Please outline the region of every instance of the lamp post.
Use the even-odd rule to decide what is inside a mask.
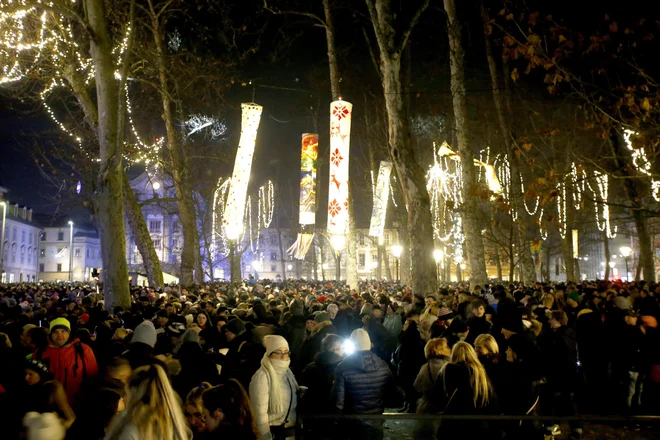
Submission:
[[[73,268],[73,227],[74,223],[72,221],[68,221],[68,223],[70,230],[69,256],[69,280],[70,284],[73,280],[73,276],[72,274]]]
[[[2,227],[0,241],[0,282],[4,281],[2,278],[4,274],[4,244],[5,240],[6,218],[6,211],[7,207],[5,201],[0,201],[0,205],[3,209],[2,214]]]
[[[613,262],[609,262],[609,267],[612,269],[611,278],[614,279],[614,270],[616,263],[612,261]]]
[[[433,253],[434,258],[436,263],[436,276],[439,280],[440,276],[439,273],[439,269],[440,263],[444,257],[443,251],[439,249],[435,249]]]
[[[399,261],[402,251],[402,246],[398,245],[396,245],[392,247],[392,253],[395,258],[396,272],[396,280],[400,282],[399,265]]]
[[[632,253],[632,249],[630,247],[624,246],[619,249],[621,254],[623,257],[625,262],[626,274],[626,281],[630,281],[629,276],[628,259]]]

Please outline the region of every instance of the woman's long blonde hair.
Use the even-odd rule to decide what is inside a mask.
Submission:
[[[495,339],[492,335],[488,334],[481,334],[476,338],[474,343],[475,347],[482,346],[487,350],[489,355],[495,355],[499,354],[499,347]]]
[[[188,428],[183,413],[180,401],[174,392],[164,369],[160,365],[154,364],[137,368],[133,373],[129,381],[129,388],[126,399],[126,409],[114,419],[107,432],[104,440],[117,440],[121,438],[126,428],[132,425],[136,428],[140,439],[147,440],[190,440],[191,432]]]
[[[485,370],[478,358],[476,352],[471,345],[465,342],[459,342],[454,345],[451,355],[450,364],[465,364],[469,370],[471,384],[473,391],[473,400],[475,407],[483,407],[488,403],[491,393],[491,385]]]

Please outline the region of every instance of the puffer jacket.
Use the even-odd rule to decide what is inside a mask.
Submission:
[[[255,416],[255,421],[259,434],[259,438],[263,440],[269,440],[272,438],[270,432],[270,427],[285,424],[285,427],[295,426],[297,417],[297,383],[286,376],[282,378],[278,378],[280,388],[283,398],[286,403],[283,411],[279,413],[269,413],[269,376],[265,368],[261,367],[253,376],[249,386],[249,395]]]
[[[383,413],[386,397],[391,394],[393,386],[393,375],[388,365],[374,353],[370,351],[359,351],[350,356],[338,365],[335,372],[335,380],[333,384],[332,393],[337,408],[345,413]]]
[[[423,395],[417,409],[417,413],[429,413],[438,412],[432,405],[431,403],[433,399],[433,388],[443,366],[449,362],[449,358],[446,356],[439,356],[441,357],[429,359],[428,362],[421,367],[414,383],[415,390]]]
[[[77,404],[81,401],[83,385],[88,384],[98,375],[98,366],[92,349],[86,344],[80,342],[79,339],[74,339],[63,346],[59,348],[51,344],[45,350],[34,352],[34,359],[47,360],[50,372],[53,374],[55,380],[59,381],[63,385],[69,404],[75,408]]]

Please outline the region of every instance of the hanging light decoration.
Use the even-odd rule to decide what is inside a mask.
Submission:
[[[329,176],[328,233],[331,238],[331,243],[336,251],[342,250],[345,246],[345,238],[348,231],[349,215],[348,216],[349,203],[348,199],[350,138],[352,111],[352,104],[340,99],[331,103],[330,110],[330,153]]]
[[[235,163],[223,218],[223,224],[226,236],[228,240],[238,240],[243,230],[243,224],[248,185],[250,177],[252,161],[255,147],[257,134],[263,107],[253,103],[241,104],[242,110],[242,128]]]
[[[297,239],[287,251],[287,253],[297,259],[304,259],[313,242],[314,232],[311,226],[315,224],[316,204],[316,162],[318,155],[318,134],[303,133],[302,138],[301,159],[300,182],[299,218],[300,230],[297,235]]]
[[[386,219],[387,207],[389,201],[390,183],[390,176],[392,169],[392,163],[387,161],[381,161],[380,164],[375,190],[373,193],[373,206],[370,226],[369,235],[375,237],[383,237],[384,229]]]
[[[641,173],[647,176],[651,177],[651,194],[655,201],[660,201],[660,182],[652,177],[652,165],[646,154],[644,147],[638,148],[634,148],[630,137],[638,135],[638,133],[628,129],[623,129],[623,135],[624,141],[628,150],[632,152],[632,162],[634,167]]]

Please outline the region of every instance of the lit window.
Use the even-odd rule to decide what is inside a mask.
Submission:
[[[60,231],[58,231],[58,236],[57,240],[59,241],[63,241],[64,239],[64,232]]]
[[[151,233],[160,233],[161,231],[161,221],[159,220],[157,221],[150,221],[149,224],[149,229]]]

